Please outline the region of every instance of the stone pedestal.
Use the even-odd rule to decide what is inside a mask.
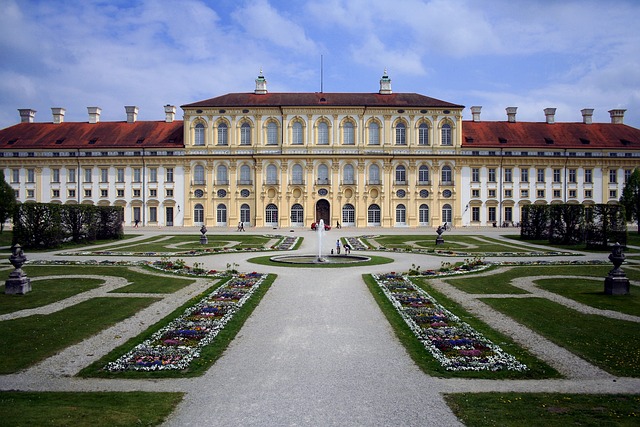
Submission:
[[[609,271],[608,275],[605,279],[604,286],[604,293],[607,295],[626,295],[630,294],[630,283],[626,275],[620,267],[624,261],[625,257],[622,251],[622,246],[617,243],[613,246],[611,255],[607,258],[614,264],[614,268]]]
[[[444,238],[440,235],[439,235],[436,240],[436,245],[443,245],[445,243]]]
[[[14,271],[10,273],[9,278],[5,283],[5,294],[25,294],[32,290],[30,280],[21,268],[24,263],[27,259],[22,250],[21,245],[17,244],[12,248],[12,254],[10,257],[11,264],[15,267]]]

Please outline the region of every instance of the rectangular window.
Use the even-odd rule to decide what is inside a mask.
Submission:
[[[108,183],[109,169],[105,168],[102,168],[100,171],[100,182],[103,183]]]
[[[92,190],[90,189],[85,189],[84,192],[84,197],[88,197],[87,198],[92,196]]]
[[[496,196],[496,190],[494,189],[489,189],[488,192],[488,197],[493,198],[497,197]]]
[[[106,189],[101,189],[101,197],[105,198],[108,197],[108,190]]]
[[[68,197],[70,198],[74,198],[76,197],[76,193],[75,189],[69,189],[68,192]]]
[[[172,168],[166,168],[166,182],[173,182],[174,180],[174,169]]]
[[[529,173],[528,169],[524,168],[521,168],[520,170],[521,178],[521,182],[528,182],[529,180]]]
[[[545,198],[545,190],[537,190],[537,197],[540,198]]]
[[[609,182],[612,183],[617,183],[617,170],[613,169],[612,169],[610,170],[609,171]]]
[[[57,169],[52,169],[52,180],[50,180],[54,183],[59,183],[60,181],[60,169],[55,168]]]
[[[585,190],[584,193],[584,197],[588,199],[592,198],[592,190]]]
[[[34,198],[35,196],[35,190],[31,189],[27,189],[27,198]]]
[[[512,198],[512,190],[510,189],[506,189],[504,193],[504,197],[507,198]]]
[[[52,190],[52,197],[55,198],[59,198],[60,196],[60,190],[56,189],[54,190]]]
[[[16,199],[19,199],[20,198],[20,194],[19,190],[14,190],[14,194]]]
[[[157,182],[157,168],[150,168],[149,171],[149,182]]]
[[[529,190],[525,189],[524,189],[519,193],[521,193],[521,197],[524,198],[528,198],[529,196]]]
[[[480,196],[480,190],[478,189],[473,189],[472,192],[472,197],[477,198],[481,197]]]
[[[561,169],[553,169],[553,182],[556,183],[561,183]]]
[[[76,170],[75,168],[72,168],[68,169],[68,182],[71,183],[75,183],[76,181]]]
[[[117,182],[119,183],[123,183],[125,179],[125,172],[124,168],[118,168],[117,171]]]
[[[479,177],[480,173],[480,169],[478,168],[472,168],[472,176],[471,178],[472,182],[478,182],[480,181]]]
[[[569,169],[569,182],[571,183],[575,183],[577,182],[576,175],[577,177],[576,169]]]
[[[472,221],[477,222],[481,221],[480,220],[480,207],[472,207]]]
[[[592,183],[592,169],[585,169],[584,174],[584,182],[587,183]]]
[[[496,220],[496,207],[489,207],[488,210],[488,220],[491,222],[495,222]]]
[[[33,169],[27,169],[27,183],[34,183],[35,181],[35,170]]]
[[[632,170],[630,169],[625,169],[624,172],[624,183],[626,184],[628,181],[632,173]]]
[[[12,169],[11,182],[14,183],[18,183],[20,182],[19,178],[20,174],[20,170],[18,169]]]
[[[512,169],[510,168],[505,168],[504,171],[504,181],[507,182],[512,182]]]
[[[133,171],[133,182],[137,183],[141,182],[141,169],[139,168],[134,168]]]
[[[150,197],[154,197],[153,198],[157,197],[157,189],[150,189],[149,192]]]
[[[117,197],[124,197],[125,193],[124,189],[118,189],[117,192]]]
[[[545,170],[543,169],[537,169],[537,181],[538,183],[542,183],[545,182]]]
[[[505,217],[505,221],[510,223],[511,222],[513,221],[512,208],[513,207],[505,207],[504,211]]]
[[[553,197],[556,198],[561,198],[561,190],[553,190]]]
[[[609,198],[612,199],[617,199],[617,190],[610,190],[609,193]]]
[[[149,221],[152,222],[157,222],[157,207],[150,207],[149,210]]]
[[[494,168],[489,168],[488,171],[488,181],[491,182],[496,182],[496,169]]]
[[[576,198],[577,196],[576,197],[577,193],[576,190],[569,190],[569,197],[572,198]]]
[[[134,189],[133,192],[133,196],[136,197],[140,197],[141,193],[141,190],[139,189]]]
[[[174,195],[174,190],[172,189],[167,189],[166,192],[166,197],[173,197]]]
[[[91,183],[92,181],[92,169],[88,168],[85,168],[84,171],[84,182],[87,183]]]

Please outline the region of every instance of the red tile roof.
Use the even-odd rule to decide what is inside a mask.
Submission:
[[[636,150],[640,149],[640,130],[623,124],[599,123],[586,124],[582,123],[557,123],[549,124],[545,122],[483,122],[463,121],[462,128],[462,146],[468,149],[477,148],[502,148],[506,150],[525,148],[572,149],[599,149],[604,148],[611,149]]]
[[[0,149],[96,149],[145,148],[178,149],[184,146],[183,135],[183,121],[175,121],[170,123],[158,121],[139,121],[134,123],[120,122],[100,122],[93,124],[82,122],[64,122],[59,124],[47,123],[22,123],[0,130]]]
[[[322,106],[392,107],[405,108],[413,107],[432,108],[464,108],[464,106],[451,103],[414,93],[395,93],[391,94],[365,93],[333,93],[318,92],[314,93],[269,93],[265,94],[243,93],[232,93],[182,106],[182,108],[203,107],[274,107],[311,106],[315,107]]]

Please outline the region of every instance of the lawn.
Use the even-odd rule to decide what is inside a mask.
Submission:
[[[524,299],[508,298],[491,299],[483,297],[482,301],[494,308],[544,336],[558,345],[565,348],[606,371],[618,376],[640,377],[640,342],[637,338],[640,334],[640,323],[618,320],[596,315],[583,314],[554,302],[540,298],[528,298]]]
[[[455,414],[467,427],[487,427],[492,426],[519,427],[524,425],[535,427],[598,426],[610,426],[635,427],[639,425],[640,413],[640,395],[605,395],[583,394],[533,393],[462,393],[445,395],[445,400]]]
[[[90,337],[103,330],[131,316],[152,304],[157,299],[149,298],[115,298],[95,298],[47,315],[35,315],[0,322],[0,374],[7,374],[17,372],[51,356],[69,346]]]
[[[257,257],[248,259],[247,261],[260,265],[281,267],[294,268],[338,268],[359,267],[373,265],[378,265],[392,263],[394,259],[378,256],[369,256],[371,260],[355,263],[346,263],[342,264],[334,263],[321,263],[299,264],[288,264],[269,260],[274,255],[269,255],[267,256]]]
[[[99,251],[107,251],[116,254],[126,252],[137,252],[150,253],[154,252],[171,253],[175,253],[195,250],[199,251],[203,250],[212,249],[234,248],[239,250],[250,249],[263,249],[272,238],[265,236],[246,234],[240,234],[236,235],[207,235],[208,244],[200,244],[200,235],[185,235],[157,236],[134,242],[127,244],[123,244],[101,247]]]
[[[155,426],[160,424],[171,414],[182,398],[182,393],[117,392],[93,392],[85,393],[63,392],[0,392],[0,405],[2,409],[2,425],[9,426],[69,426],[80,427]]]

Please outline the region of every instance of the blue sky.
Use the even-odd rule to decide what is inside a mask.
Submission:
[[[19,122],[18,108],[37,109],[36,122],[52,121],[50,107],[65,107],[67,121],[88,121],[86,106],[102,107],[101,121],[126,120],[125,104],[140,107],[139,120],[164,120],[164,104],[181,105],[232,92],[252,92],[260,69],[264,72],[270,92],[320,92],[320,57],[324,62],[323,85],[324,92],[377,92],[383,71],[387,68],[394,92],[414,92],[466,106],[463,119],[471,119],[470,106],[482,105],[482,120],[506,120],[505,107],[518,106],[518,121],[544,121],[544,107],[557,107],[556,121],[581,121],[581,108],[594,108],[594,122],[610,122],[608,109],[626,108],[625,123],[640,128],[640,1],[543,0],[307,0],[140,0],[113,1],[105,0],[0,0],[0,129]]]

